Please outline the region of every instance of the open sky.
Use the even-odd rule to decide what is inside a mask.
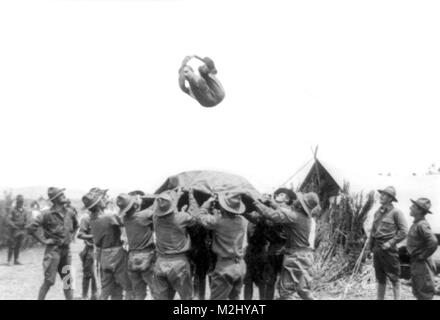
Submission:
[[[439,133],[440,83],[440,6],[437,1],[269,1],[181,0],[169,1],[1,0],[0,5],[0,92],[1,126],[0,186],[54,185],[74,188],[115,187],[153,191],[170,175],[183,171],[197,169],[214,169],[243,175],[263,192],[281,184],[312,156],[311,147],[318,144],[320,157],[342,167],[374,173],[383,172],[402,173],[423,172],[434,162],[440,163]],[[215,108],[204,108],[180,90],[177,83],[178,67],[187,54],[213,57],[226,92],[226,99]]]

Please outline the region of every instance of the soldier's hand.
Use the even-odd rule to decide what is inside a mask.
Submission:
[[[44,242],[45,245],[52,245],[56,244],[56,241],[53,239],[46,239]]]
[[[386,243],[382,244],[381,248],[383,249],[381,250],[387,250],[391,248],[391,244],[388,242],[384,242]]]

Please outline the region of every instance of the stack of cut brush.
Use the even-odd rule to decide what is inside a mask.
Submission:
[[[369,278],[369,276],[365,275],[362,266],[365,261],[361,255],[365,243],[367,239],[364,229],[364,224],[367,218],[367,214],[372,208],[374,201],[374,191],[366,195],[362,194],[349,194],[349,185],[345,184],[340,194],[322,213],[316,220],[315,259],[314,270],[315,290],[330,289],[330,291],[339,290],[344,288],[338,284],[345,285],[348,279],[360,280],[358,276],[363,275],[362,278]]]

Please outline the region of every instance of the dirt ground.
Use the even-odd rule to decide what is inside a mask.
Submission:
[[[42,262],[44,247],[36,247],[38,248],[29,249],[22,251],[20,258],[23,265],[17,266],[8,266],[5,264],[7,252],[4,250],[0,250],[0,300],[32,300],[36,299],[39,288],[43,280],[42,266]],[[81,263],[78,254],[82,249],[83,245],[82,241],[76,241],[72,246],[75,297],[81,296],[81,282],[82,276]],[[345,300],[370,300],[375,299],[375,285],[373,283],[361,289],[353,287],[348,293]],[[47,295],[47,300],[55,300],[64,299],[62,288],[62,281],[58,278],[56,282]],[[341,294],[321,291],[316,293],[317,298],[327,300],[337,300],[341,299]],[[412,295],[410,286],[404,281],[402,284],[402,299],[407,300],[415,300]],[[387,290],[387,299],[391,299],[392,295],[391,288]],[[258,299],[257,291],[255,287],[254,294],[254,298]],[[434,300],[440,300],[440,296],[436,296]]]

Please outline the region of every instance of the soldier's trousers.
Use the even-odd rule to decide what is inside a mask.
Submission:
[[[134,250],[129,252],[128,265],[128,271],[129,277],[131,281],[135,300],[145,300],[147,293],[147,288],[150,288],[150,291],[153,297],[155,296],[154,291],[154,285],[153,281],[154,271],[153,269],[155,260],[155,253],[154,249],[148,249],[146,250]]]
[[[87,297],[90,284],[91,286],[91,297],[96,299],[97,293],[97,284],[95,275],[94,270],[94,257],[93,246],[87,246],[87,244],[79,255],[82,262],[83,273],[82,288],[82,294],[83,298]]]
[[[70,289],[72,285],[71,270],[71,252],[69,246],[60,246],[48,245],[45,250],[43,262],[44,277],[45,281],[53,285],[56,280],[56,274],[58,273],[61,278],[63,282],[63,286],[65,290]]]
[[[228,299],[233,300],[238,300],[243,284],[246,273],[246,265],[243,259],[239,258],[230,258],[226,259],[218,257],[215,268],[211,275],[211,281],[210,285],[211,293],[211,300],[224,300]]]
[[[14,261],[18,261],[20,251],[24,237],[24,236],[25,235],[22,234],[18,235],[11,235],[9,239],[8,240],[8,262],[11,261],[13,255],[14,257]]]
[[[177,292],[182,300],[191,300],[193,297],[193,287],[191,269],[189,261],[185,254],[181,254],[177,255],[173,255],[167,256],[163,255],[159,255],[154,267],[154,287],[155,299],[162,300],[173,300],[176,292]]]
[[[435,283],[434,279],[435,273],[435,265],[431,258],[425,260],[419,261],[411,261],[411,278],[412,290],[415,297],[419,300],[432,300],[435,293]]]
[[[101,291],[100,300],[107,300],[110,296],[112,300],[120,300],[124,297],[122,293],[124,290],[126,294],[125,299],[128,300],[132,299],[132,287],[128,276],[127,263],[127,252],[121,247],[101,249],[101,256],[100,260],[101,264]]]
[[[376,279],[379,284],[386,284],[387,277],[393,284],[399,281],[400,273],[400,263],[399,256],[398,252],[396,248],[391,248],[388,250],[383,250],[379,243],[373,247],[373,262],[375,271]]]
[[[297,292],[300,297],[305,300],[314,300],[310,286],[312,278],[310,272],[313,262],[313,251],[307,248],[296,250],[286,253],[283,260],[283,264],[280,276],[279,289],[281,299],[286,300],[294,299],[294,293]]]

